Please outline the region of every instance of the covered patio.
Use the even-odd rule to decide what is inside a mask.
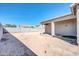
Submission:
[[[70,14],[68,15],[67,15],[60,17],[52,19],[53,20],[46,21],[42,23],[45,27],[45,33],[52,35],[56,36],[54,35],[59,36],[77,36],[77,22],[76,17]]]

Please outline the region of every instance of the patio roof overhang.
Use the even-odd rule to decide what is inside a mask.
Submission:
[[[45,24],[44,25],[48,23],[61,21],[66,20],[72,19],[76,19],[76,16],[75,16],[71,14],[69,14],[59,17],[54,18],[46,21],[41,22],[41,24]]]

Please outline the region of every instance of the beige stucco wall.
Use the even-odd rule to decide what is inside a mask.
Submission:
[[[71,19],[73,20],[66,20],[55,22],[54,21],[55,25],[55,34],[58,35],[65,35],[76,36],[77,34],[76,19]]]
[[[49,23],[45,25],[45,33],[50,34],[51,34],[51,23]]]
[[[0,25],[0,40],[1,40],[3,33],[3,29],[1,23]]]

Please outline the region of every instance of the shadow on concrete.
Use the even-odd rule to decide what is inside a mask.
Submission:
[[[53,36],[55,37],[65,41],[73,45],[79,45],[77,44],[77,40],[76,36]]]
[[[58,38],[64,41],[73,45],[78,45],[77,41],[77,37],[75,36],[67,36],[55,35],[56,36],[52,36]],[[46,34],[48,33],[43,32],[42,34]],[[51,34],[47,34],[49,35],[51,35]]]
[[[20,40],[15,37],[12,35],[5,29],[3,30],[3,36],[0,42],[0,47],[2,47],[2,49],[0,48],[1,50],[0,50],[0,54],[1,56],[38,56],[31,50],[25,45],[21,41],[19,41]],[[5,51],[5,52],[2,52],[2,51]],[[4,46],[6,46],[4,47]],[[3,45],[2,45],[3,44]],[[6,48],[5,47],[6,47]],[[23,52],[22,52],[23,51]],[[21,53],[21,54],[20,54]]]

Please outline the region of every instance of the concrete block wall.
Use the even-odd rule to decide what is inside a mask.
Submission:
[[[3,28],[1,22],[0,24],[0,40],[1,40],[3,33]]]
[[[44,32],[44,28],[39,27],[38,29],[38,27],[32,28],[25,28],[19,27],[15,28],[7,27],[2,27],[5,29],[4,32],[8,32],[7,31],[11,33],[22,32],[27,32],[25,33],[30,32]]]

